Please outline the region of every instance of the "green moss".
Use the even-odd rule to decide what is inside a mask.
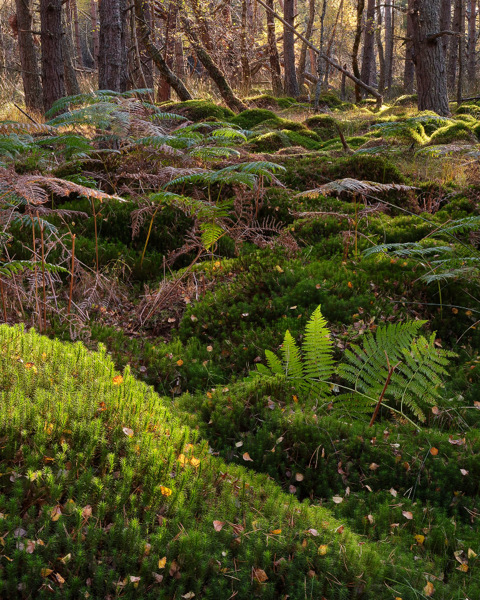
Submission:
[[[167,112],[171,112],[182,115],[193,121],[201,121],[213,117],[219,120],[231,120],[236,114],[228,108],[217,105],[211,101],[199,100],[190,100],[180,103],[170,104],[164,107]]]
[[[245,129],[251,129],[267,120],[273,123],[280,123],[280,118],[276,116],[276,114],[270,110],[258,108],[254,108],[243,111],[229,121]]]
[[[480,107],[478,103],[472,103],[462,104],[456,109],[455,114],[458,115],[471,115],[476,118],[480,117]]]
[[[288,147],[292,145],[288,136],[281,132],[272,132],[258,136],[250,141],[248,146],[252,152],[274,152],[282,148]]]
[[[433,133],[430,139],[430,144],[447,144],[452,142],[465,140],[470,141],[475,141],[475,136],[470,127],[465,122],[456,122],[440,128]]]
[[[305,120],[304,124],[311,129],[315,131],[320,138],[325,141],[337,136],[338,134],[337,127],[338,121],[329,115],[323,114],[325,115],[317,115],[309,118]]]
[[[281,176],[282,181],[290,187],[300,190],[312,189],[328,181],[349,177],[364,180],[370,180],[382,183],[403,183],[405,179],[398,167],[393,164],[390,160],[380,156],[366,155],[356,155],[349,157],[343,157],[335,159],[324,157],[314,157],[290,159],[286,159],[283,164],[287,169],[287,173]]]
[[[412,106],[416,106],[418,101],[418,97],[417,94],[411,94],[407,95],[403,95],[397,98],[394,103],[393,105],[396,106],[407,107]]]

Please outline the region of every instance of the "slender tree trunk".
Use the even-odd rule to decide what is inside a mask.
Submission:
[[[184,78],[185,76],[184,54],[183,47],[183,43],[181,37],[177,36],[175,40],[175,72],[179,78]]]
[[[62,32],[62,4],[61,0],[40,0],[41,43],[42,53],[42,72],[43,94],[43,102],[45,111],[49,110],[55,101],[65,96],[64,67]]]
[[[414,89],[415,67],[414,53],[415,49],[413,41],[413,24],[411,10],[412,0],[409,0],[409,9],[407,13],[407,26],[406,30],[407,34],[406,53],[405,57],[404,78],[404,88],[406,93],[413,94]]]
[[[476,21],[477,17],[476,13],[477,7],[477,0],[468,0],[468,35],[467,58],[467,70],[469,85],[469,90],[472,91],[476,89],[476,38],[477,34]]]
[[[451,0],[441,0],[440,26],[440,31],[446,31],[451,29],[452,18],[451,13]],[[449,36],[443,36],[442,39],[442,46],[445,58],[447,58],[448,54],[449,44]]]
[[[457,71],[457,66],[459,58],[459,36],[450,36],[449,50],[447,72],[447,81],[448,89],[453,91],[455,87]],[[460,32],[461,28],[462,2],[465,0],[455,0],[454,14],[453,17],[452,30],[456,32]]]
[[[298,66],[298,82],[300,90],[303,87],[305,78],[305,70],[307,51],[307,45],[304,43],[302,43],[299,61]],[[315,0],[309,0],[309,14],[306,26],[305,38],[309,40],[312,35],[315,16]]]
[[[275,33],[275,20],[271,10],[266,10],[267,29],[268,41],[268,49],[270,69],[272,82],[272,89],[275,96],[280,96],[283,92],[283,86],[281,78],[281,69]],[[273,12],[273,0],[266,0],[267,5]]]
[[[377,0],[377,27],[375,28],[375,32],[377,44],[379,64],[379,70],[378,91],[383,94],[385,87],[385,60],[384,49],[382,39],[382,24],[383,24],[381,8],[381,0]]]
[[[364,37],[364,44],[362,65],[361,78],[367,85],[372,85],[373,81],[374,69],[375,39],[375,0],[367,0],[367,7],[365,28]]]
[[[125,4],[124,0],[101,0],[99,8],[100,24],[99,49],[99,89],[121,92],[126,90],[126,47],[122,42],[125,38]]]
[[[322,91],[324,81],[325,69],[325,60],[321,56],[317,56],[317,75],[318,79],[315,91],[314,107],[315,111],[319,111],[319,102]],[[319,46],[320,54],[324,53],[324,24],[326,12],[326,8],[327,0],[323,0],[323,4],[322,9],[320,20],[320,42]]]
[[[145,46],[146,50],[163,77],[165,78],[178,95],[181,101],[191,100],[192,96],[182,81],[169,67],[163,57],[160,51],[152,41],[150,36],[151,32],[145,17],[144,6],[144,0],[135,0],[135,12],[137,21],[139,37]],[[146,5],[145,9],[148,9],[148,5]]]
[[[365,4],[365,0],[357,0],[357,15],[355,37],[352,52],[352,70],[355,77],[361,79],[358,57],[362,34],[363,26],[363,15]],[[356,102],[360,102],[362,99],[362,95],[361,88],[356,84],[355,89]]]
[[[83,67],[83,58],[81,44],[81,39],[79,22],[78,13],[77,0],[69,0],[73,22],[74,32],[75,45],[76,55],[76,62],[78,66]]]
[[[295,38],[291,29],[285,26],[283,35],[284,45],[284,55],[285,93],[289,96],[295,97],[299,95],[299,89],[296,75],[295,60]],[[295,0],[284,0],[284,20],[292,27],[294,27],[295,9]]]
[[[169,69],[173,70],[174,66],[175,44],[175,34],[177,26],[177,21],[178,5],[175,1],[170,1],[168,6],[167,17],[165,24],[164,48],[164,59]],[[171,86],[166,79],[162,77],[158,86],[157,97],[159,102],[171,100]]]
[[[249,56],[247,35],[248,27],[247,19],[248,15],[248,9],[247,0],[242,0],[241,28],[240,37],[240,58],[242,69],[242,81],[244,93],[248,94],[250,87],[251,73]]]
[[[412,27],[414,51],[414,58],[417,78],[418,110],[431,110],[442,116],[450,115],[448,100],[445,61],[440,33],[440,14],[441,0],[411,0],[411,7]]]
[[[96,0],[90,0],[90,12],[92,32],[93,50],[94,68],[98,71],[99,51],[99,32],[97,10]]]
[[[385,84],[387,89],[390,90],[392,86],[393,80],[394,46],[394,22],[395,24],[394,15],[394,0],[391,0],[391,2],[386,4],[385,9]]]
[[[35,46],[32,33],[32,16],[29,0],[16,0],[16,12],[18,32],[18,43],[23,85],[25,97],[26,108],[37,111],[42,111],[43,107],[42,86],[39,72]]]
[[[209,75],[217,86],[220,93],[229,108],[235,111],[242,111],[248,108],[234,93],[227,81],[223,73],[215,63],[209,54],[202,45],[196,34],[192,22],[183,14],[180,18],[183,29],[189,39],[191,45],[200,61]]]
[[[64,70],[65,88],[68,96],[80,94],[80,87],[77,78],[74,66],[74,50],[72,40],[67,23],[67,16],[64,11],[62,15],[63,37],[62,35],[64,63]]]
[[[459,31],[460,34],[459,39],[459,60],[458,64],[457,97],[457,103],[461,105],[463,93],[464,80],[465,64],[465,7],[464,3],[460,1],[460,8]]]

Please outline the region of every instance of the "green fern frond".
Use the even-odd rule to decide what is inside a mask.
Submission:
[[[207,251],[211,249],[225,232],[224,233],[224,229],[215,223],[203,223],[200,227],[202,232],[201,237],[202,242],[204,246]]]
[[[328,387],[327,382],[333,374],[335,370],[333,355],[333,345],[327,323],[321,312],[321,307],[318,306],[307,323],[305,331],[305,336],[302,348],[304,359],[304,371],[305,377],[308,382],[315,383],[324,389]]]
[[[283,366],[286,377],[299,383],[303,383],[304,375],[300,351],[291,333],[287,329],[281,349],[281,353],[283,361]]]

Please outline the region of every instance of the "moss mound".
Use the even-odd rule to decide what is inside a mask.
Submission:
[[[210,118],[215,118],[219,120],[231,120],[236,114],[228,108],[217,105],[211,101],[197,100],[190,100],[184,102],[171,104],[164,107],[166,111],[182,115],[192,121],[201,121]]]
[[[106,352],[90,353],[80,344],[63,344],[20,329],[1,326],[0,339],[3,350],[0,359],[2,457],[2,494],[0,501],[3,556],[9,556],[0,579],[0,594],[6,598],[104,598],[120,594],[122,598],[168,598],[175,597],[225,598],[234,593],[244,598],[252,594],[269,600],[286,594],[292,599],[304,599],[304,589],[299,583],[308,577],[313,597],[321,597],[333,576],[337,586],[355,598],[364,590],[384,599],[383,567],[375,550],[338,523],[326,509],[300,504],[263,476],[252,475],[241,467],[229,466],[209,454],[207,445],[197,443],[196,433],[182,426],[152,389],[134,380],[127,367],[123,375],[116,374]],[[234,579],[225,577],[225,573],[235,573]],[[358,589],[357,577],[364,582]]]
[[[417,94],[410,94],[406,95],[403,95],[397,98],[393,104],[393,106],[405,107],[416,106],[417,104],[418,98]]]
[[[327,157],[310,157],[302,159],[288,159],[283,163],[288,172],[281,176],[282,181],[291,188],[302,190],[313,188],[332,180],[348,177],[364,180],[376,181],[382,183],[404,183],[405,179],[398,167],[389,160],[381,156],[365,155],[343,157],[333,160]],[[360,146],[365,138],[356,138]]]
[[[273,111],[260,108],[254,108],[243,111],[229,121],[245,129],[251,129],[260,124],[266,121],[273,123],[280,123],[281,120]]]
[[[430,142],[435,145],[442,144],[447,144],[456,141],[461,141],[465,140],[470,141],[476,141],[474,133],[467,123],[460,121],[445,126],[438,129],[431,135]]]
[[[337,120],[329,115],[323,114],[310,117],[304,121],[304,124],[311,129],[315,131],[320,138],[325,141],[332,138],[338,136],[337,127]]]
[[[280,149],[292,146],[289,136],[280,131],[281,132],[271,132],[255,137],[248,145],[249,149],[254,152],[275,152]]]

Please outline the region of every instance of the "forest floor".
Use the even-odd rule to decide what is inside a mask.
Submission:
[[[480,237],[480,104],[451,105],[451,119],[416,111],[413,97],[402,97],[378,110],[368,101],[357,107],[325,93],[318,114],[309,105],[263,95],[246,99],[251,109],[239,114],[202,100],[154,107],[134,96],[100,93],[60,102],[45,124],[0,120],[1,312],[8,325],[0,327],[1,392],[0,596],[24,598],[279,598],[472,599],[480,597],[479,535],[480,363]],[[323,351],[316,358],[329,383],[309,380],[307,340]],[[284,351],[296,352],[286,330],[303,349],[304,367]],[[325,320],[309,327],[318,305]],[[378,398],[383,402],[373,425],[369,426]]]

